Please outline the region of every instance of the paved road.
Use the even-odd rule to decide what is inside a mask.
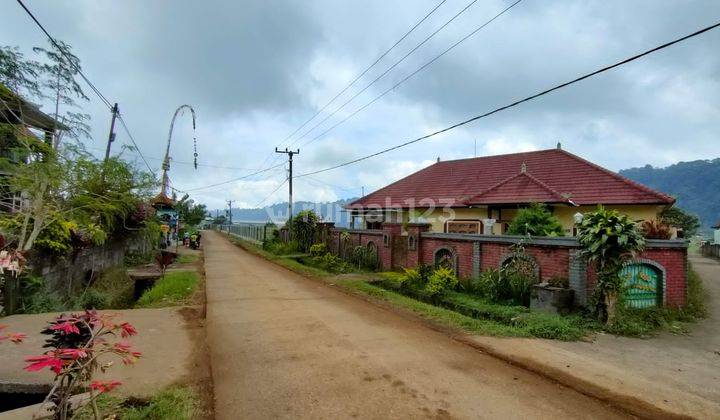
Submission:
[[[476,351],[422,325],[316,282],[302,277],[239,249],[214,232],[208,232],[205,241],[208,310],[207,327],[214,383],[216,417],[221,419],[310,418],[505,418],[622,418],[624,414],[581,394]]]

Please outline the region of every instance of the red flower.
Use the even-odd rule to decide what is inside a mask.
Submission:
[[[110,381],[95,381],[91,382],[90,387],[92,389],[98,391],[102,393],[108,392],[121,385],[122,384],[120,381],[112,380]]]
[[[87,351],[82,349],[74,349],[60,349],[58,352],[60,358],[67,359],[67,358],[75,360],[88,357]]]
[[[37,371],[41,370],[46,367],[50,368],[54,372],[59,375],[62,369],[63,365],[63,361],[56,356],[54,352],[50,352],[46,354],[41,356],[28,357],[24,360],[30,364],[23,369],[30,371]]]
[[[70,320],[65,320],[54,325],[49,328],[55,331],[60,331],[64,334],[68,334],[72,333],[79,334],[79,329],[75,323],[77,321],[74,319]]]

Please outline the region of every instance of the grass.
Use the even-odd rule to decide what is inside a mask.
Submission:
[[[175,263],[182,264],[191,264],[197,262],[199,258],[199,254],[181,254],[175,261]]]
[[[229,241],[239,247],[251,253],[276,263],[295,272],[305,275],[323,278],[324,277],[332,276],[333,274],[319,268],[310,266],[300,263],[297,259],[298,255],[276,255],[268,251],[264,250],[259,246],[249,242],[230,235],[226,235]]]
[[[136,303],[136,307],[141,308],[152,308],[181,305],[189,302],[199,282],[199,275],[194,271],[167,272],[164,277],[157,281],[153,287],[145,292]]]
[[[138,420],[142,419],[159,420],[189,420],[197,417],[197,411],[199,397],[195,391],[188,387],[172,387],[161,391],[148,400],[144,400],[133,398],[123,398],[107,394],[101,395],[96,402],[102,418],[117,418],[125,420]],[[77,418],[83,420],[94,419],[91,406],[86,406],[77,413]]]

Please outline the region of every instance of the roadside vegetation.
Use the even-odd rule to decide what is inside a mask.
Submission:
[[[187,304],[191,301],[193,295],[199,283],[199,277],[197,273],[193,271],[176,271],[172,272],[168,272],[154,284],[152,288],[144,292],[134,307],[141,308],[154,308]]]
[[[110,394],[102,394],[97,400],[97,408],[103,418],[113,418],[125,420],[158,419],[171,419],[186,420],[202,418],[199,408],[199,402],[200,398],[194,389],[186,386],[178,387],[166,388],[148,399],[134,398],[125,398]],[[95,420],[92,407],[87,406],[77,413],[76,418],[83,420]]]
[[[600,208],[587,215],[579,229],[586,258],[600,268],[598,285],[587,308],[560,314],[544,313],[529,309],[533,285],[539,281],[525,253],[522,241],[511,248],[512,257],[499,269],[489,269],[472,279],[457,279],[447,260],[436,267],[421,266],[401,272],[376,272],[377,256],[364,247],[347,248],[338,255],[330,253],[325,243],[308,244],[310,228],[303,229],[305,239],[283,243],[277,235],[259,246],[230,235],[230,240],[245,249],[306,276],[317,277],[354,293],[362,294],[414,313],[439,324],[473,333],[498,336],[546,338],[561,340],[580,340],[600,331],[631,337],[648,337],[660,331],[684,333],[688,324],[706,316],[701,280],[690,267],[688,277],[687,305],[681,309],[663,307],[638,309],[628,307],[624,299],[624,279],[619,275],[623,263],[635,253],[643,249],[645,236],[661,235],[666,230],[663,224],[638,226],[619,213]],[[538,204],[521,211],[513,228],[519,235],[562,236],[558,219]],[[552,286],[568,288],[568,278],[553,278],[546,281]],[[298,229],[306,220],[311,226],[317,221],[312,217],[304,219],[299,215],[291,221]],[[335,275],[353,273],[351,277]]]

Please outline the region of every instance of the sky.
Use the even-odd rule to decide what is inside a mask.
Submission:
[[[119,2],[35,0],[26,4],[53,36],[73,46],[86,75],[120,110],[150,167],[159,172],[173,114],[178,106],[189,103],[197,113],[198,169],[193,169],[193,131],[189,112],[178,117],[171,141],[171,185],[212,209],[225,207],[226,200],[234,200],[234,207],[254,207],[287,200],[285,156],[274,153],[274,147],[300,149],[293,162],[296,175],[332,166],[404,142],[506,104],[720,21],[720,1],[672,1],[580,0],[576,1],[524,0],[389,93],[333,129],[328,130],[512,4],[509,0],[479,0],[345,106],[326,118],[463,9],[472,0],[448,0],[335,101],[287,141],[283,141],[323,107],[434,8],[442,0],[388,1],[372,0],[248,1],[130,0]],[[294,200],[331,201],[370,192],[437,161],[551,148],[561,141],[563,148],[614,171],[643,165],[666,166],[677,162],[720,157],[720,28],[539,99],[392,152],[339,169],[294,179]],[[14,0],[1,0],[0,45],[17,46],[32,59],[32,46],[48,46],[45,37]],[[88,150],[102,156],[110,123],[110,111],[86,89],[92,100],[82,106],[92,117],[92,138],[83,140]],[[131,140],[120,128],[112,150],[144,167],[137,154],[121,148]],[[278,167],[240,180],[213,187],[206,186],[242,177],[272,166]]]

